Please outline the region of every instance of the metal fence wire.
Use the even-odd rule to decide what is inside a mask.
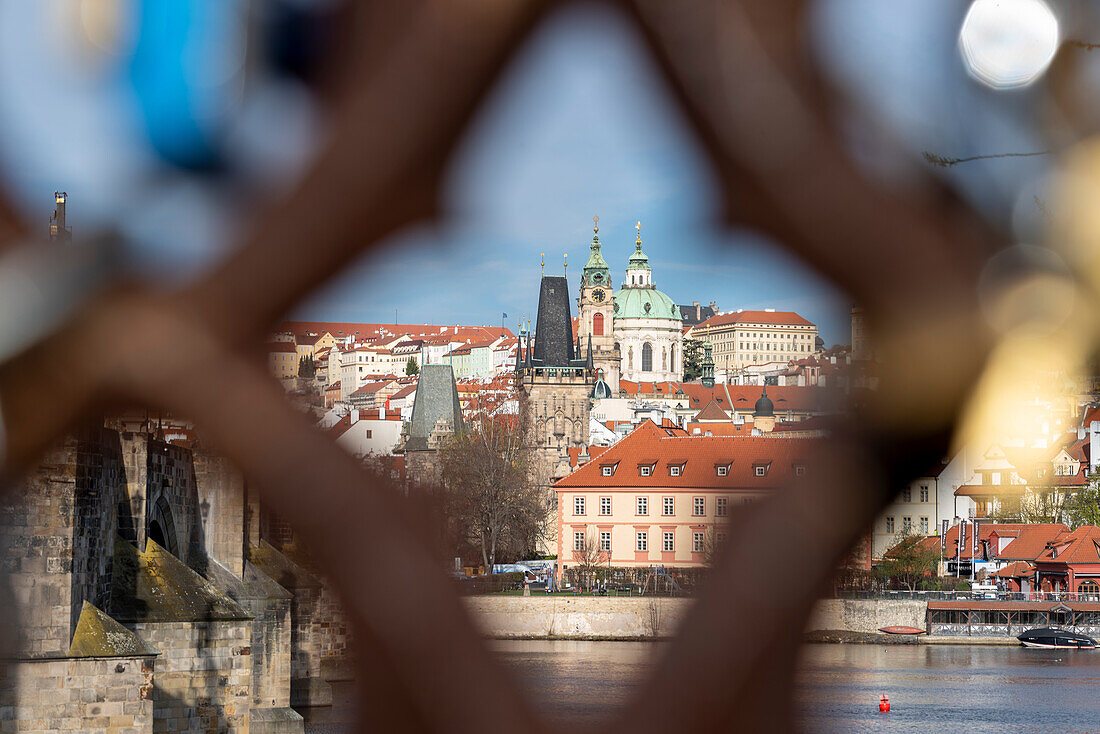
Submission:
[[[257,356],[274,321],[350,263],[401,227],[437,216],[439,182],[457,140],[509,58],[556,3],[433,0],[399,3],[362,1],[349,10],[345,48],[332,134],[306,176],[287,198],[258,208],[253,225],[231,256],[192,285],[170,293],[139,283],[115,284],[0,365],[0,399],[6,431],[3,470],[8,488],[62,435],[107,409],[145,405],[185,415],[262,490],[263,503],[292,525],[343,597],[357,647],[357,683],[363,732],[541,732],[553,725],[534,711],[479,637],[452,583],[420,537],[418,515],[291,407]],[[872,400],[837,427],[819,473],[734,518],[724,553],[673,642],[606,731],[663,732],[791,731],[794,663],[806,618],[840,560],[899,486],[945,454],[957,415],[997,338],[979,312],[978,275],[1002,238],[929,175],[895,187],[873,178],[850,157],[835,111],[845,101],[831,93],[804,47],[802,24],[811,4],[794,0],[624,0],[616,4],[635,22],[718,175],[726,221],[763,232],[824,274],[864,307],[879,348],[882,381]],[[0,199],[0,240],[13,248],[29,231],[12,206]]]

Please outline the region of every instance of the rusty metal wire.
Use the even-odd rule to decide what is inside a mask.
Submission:
[[[368,482],[360,467],[291,408],[254,355],[273,321],[387,234],[435,213],[438,183],[455,142],[511,54],[552,5],[545,2],[427,0],[413,3],[362,3],[354,23],[356,57],[346,62],[345,93],[330,140],[310,172],[287,200],[270,204],[235,253],[211,274],[180,293],[160,293],[137,285],[115,288],[29,350],[0,366],[0,398],[8,431],[6,477],[15,477],[64,432],[108,406],[140,404],[167,408],[193,418],[204,434],[263,490],[263,502],[290,521],[342,594],[356,639],[363,731],[458,732],[535,732],[545,729],[483,644],[440,568],[418,536],[418,518],[396,495]],[[638,23],[720,174],[728,220],[768,232],[864,304],[881,344],[884,378],[876,402],[845,423],[831,442],[823,476],[759,505],[739,521],[713,579],[655,672],[609,728],[633,732],[786,730],[792,728],[790,700],[796,653],[808,611],[841,557],[889,498],[889,490],[943,453],[958,410],[991,344],[974,295],[980,266],[996,246],[996,236],[961,203],[934,182],[900,194],[871,181],[849,159],[829,116],[833,97],[800,46],[802,3],[795,0],[632,0],[621,5]],[[22,230],[0,200],[0,238]],[[738,591],[778,578],[775,594],[751,596]],[[931,345],[942,358],[933,364],[912,359]]]

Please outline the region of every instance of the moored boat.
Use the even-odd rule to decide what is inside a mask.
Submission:
[[[1068,630],[1057,628],[1046,627],[1029,629],[1016,637],[1023,646],[1030,647],[1056,649],[1096,649],[1097,643],[1094,638]]]

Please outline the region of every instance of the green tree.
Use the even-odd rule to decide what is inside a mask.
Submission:
[[[407,362],[405,371],[407,376],[413,376],[418,375],[419,371],[419,367],[414,357],[410,357]]]
[[[876,573],[885,580],[904,585],[910,591],[916,590],[918,584],[927,577],[935,577],[939,561],[938,541],[930,543],[926,537],[910,532],[901,534],[899,541],[885,553],[881,564],[876,567]]]
[[[704,353],[701,340],[690,338],[684,338],[682,345],[684,381],[690,381],[695,380],[700,378],[702,374],[702,362]]]
[[[1064,506],[1065,517],[1068,524],[1075,529],[1084,525],[1100,526],[1100,488],[1097,484],[1097,480],[1091,480],[1088,486],[1080,490],[1067,500]]]
[[[298,376],[302,378],[313,379],[316,374],[316,366],[312,356],[302,356],[299,361]]]

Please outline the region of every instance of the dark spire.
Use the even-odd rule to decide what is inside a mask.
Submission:
[[[594,365],[592,345],[592,337],[590,333],[588,337],[587,352],[587,356],[586,367],[590,370],[594,369]]]
[[[571,308],[566,277],[547,276],[542,279],[540,293],[535,335],[533,360],[541,367],[570,367],[575,357],[572,329]]]
[[[766,382],[763,387],[762,396],[756,403],[754,407],[754,417],[767,417],[774,416],[774,406],[772,401],[768,398],[766,390]]]

